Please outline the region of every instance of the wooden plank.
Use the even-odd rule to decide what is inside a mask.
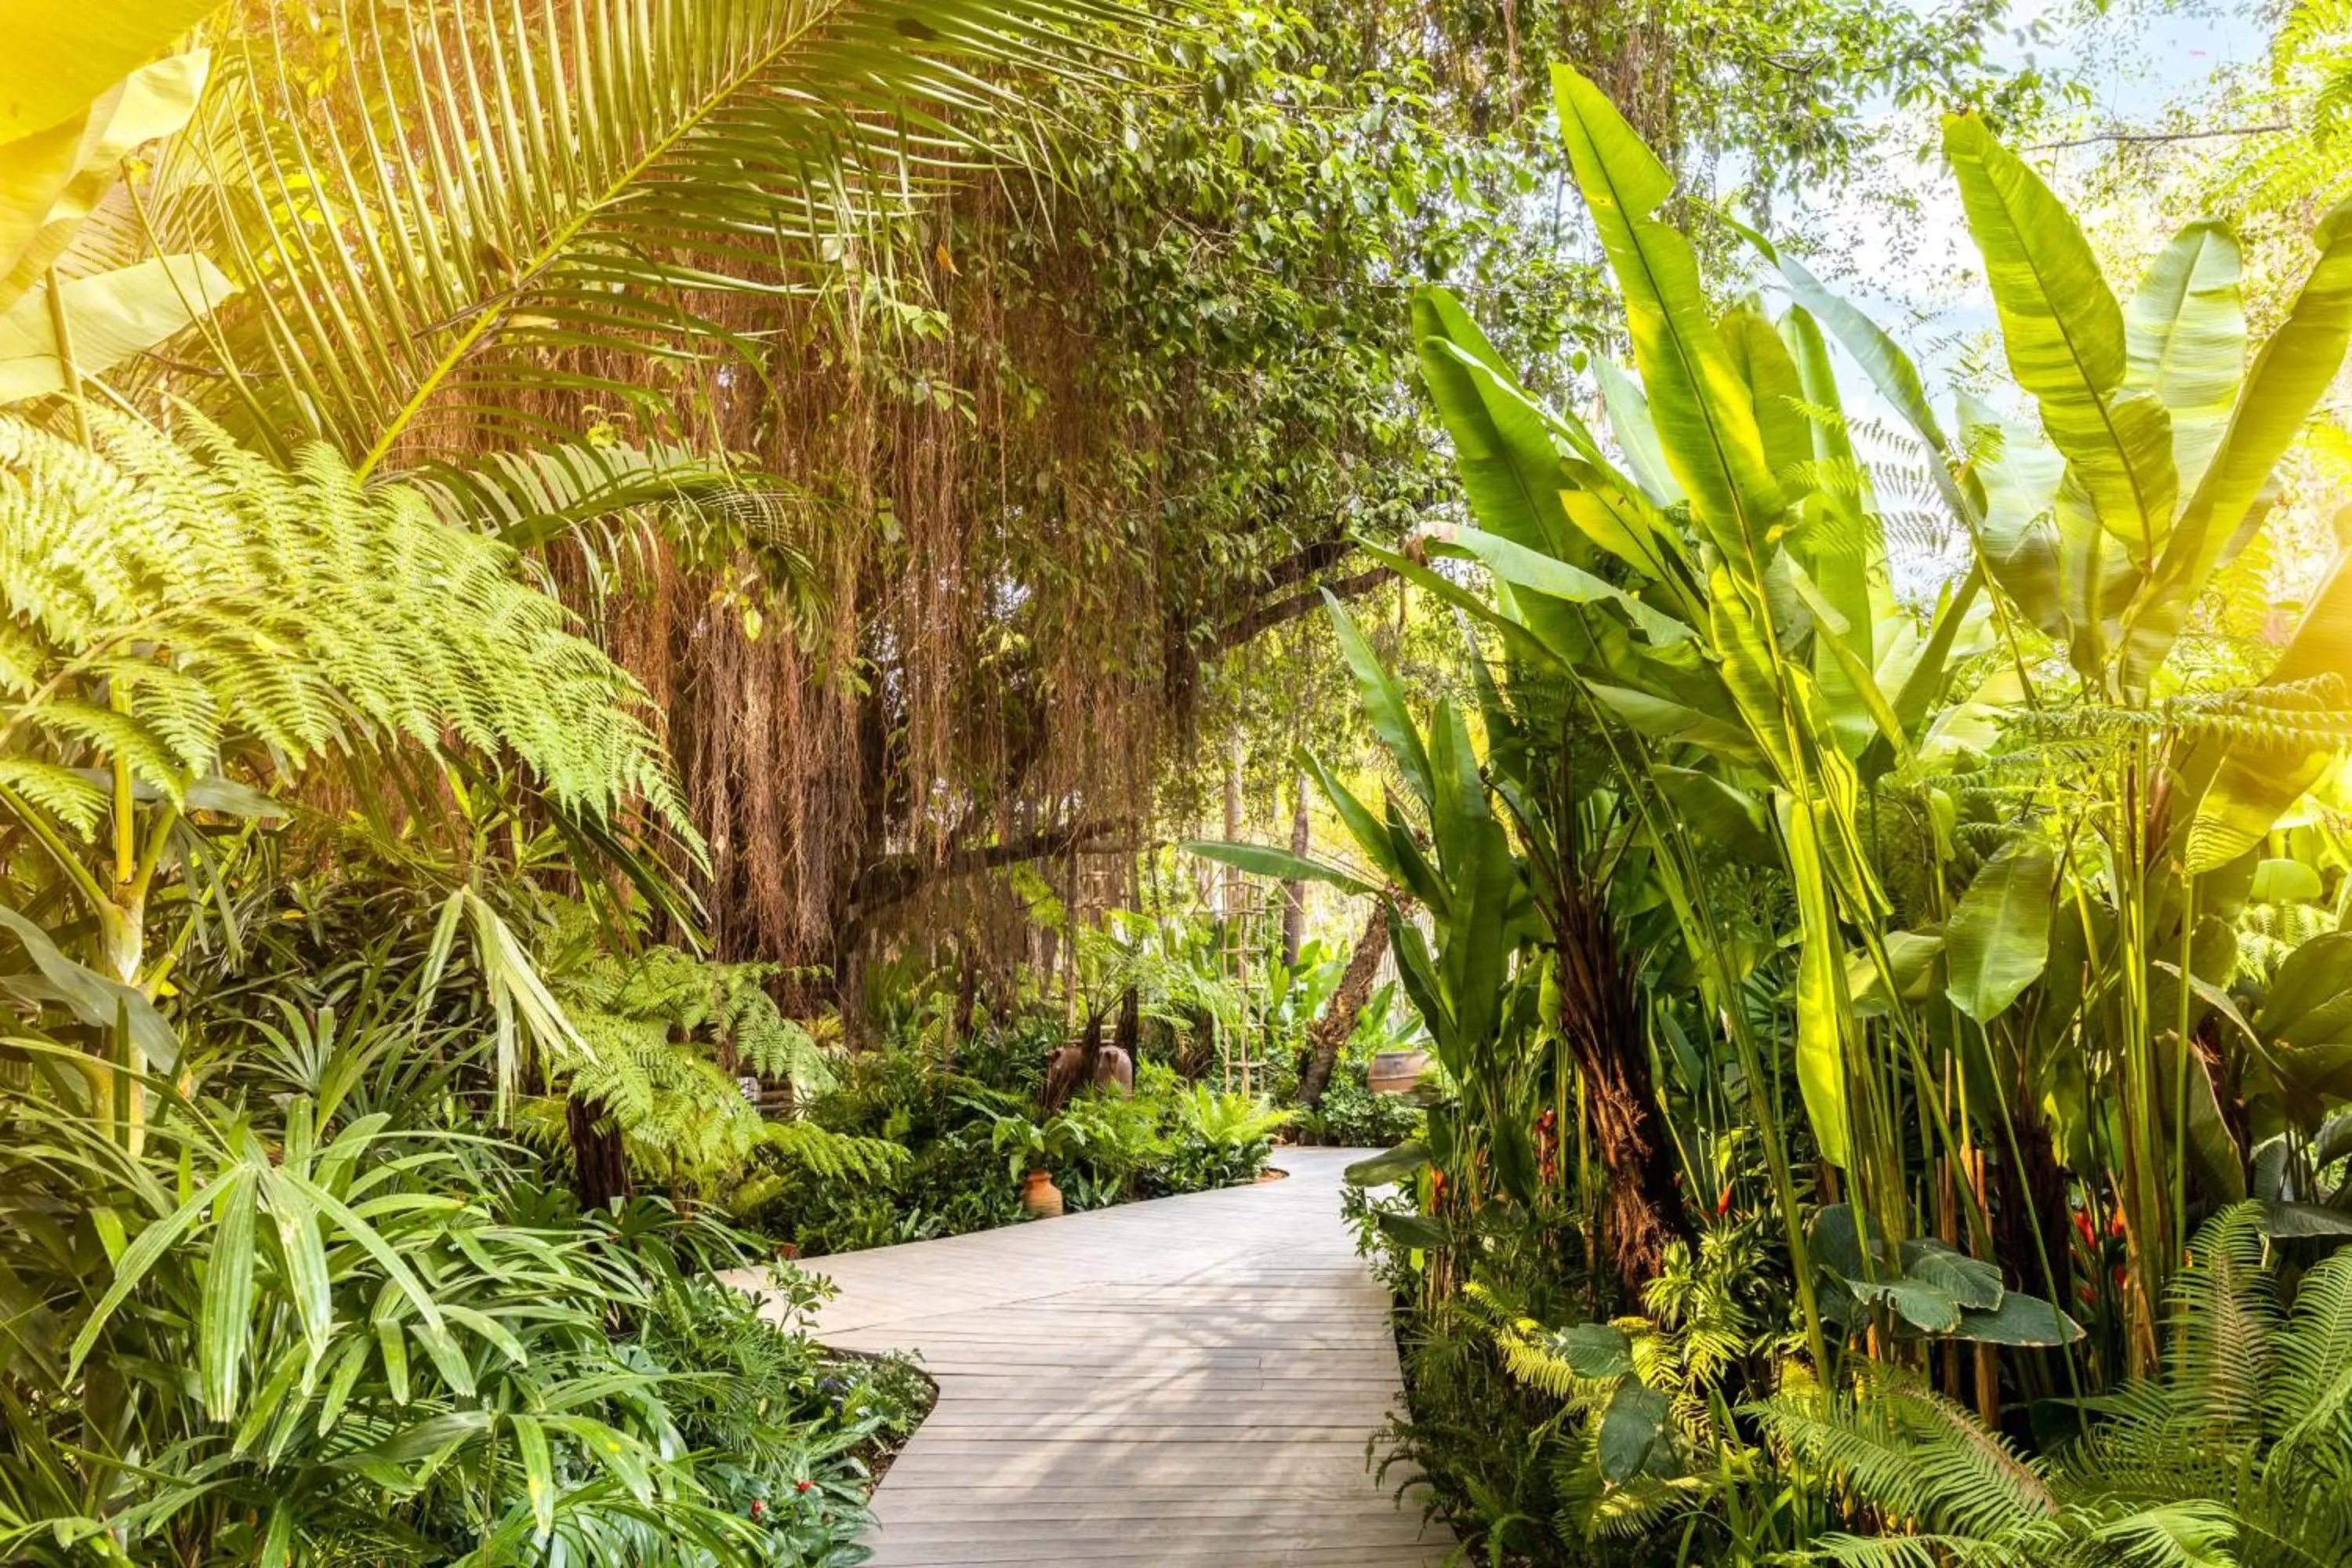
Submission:
[[[1298,1150],[1277,1154],[1288,1179],[816,1261],[841,1289],[817,1320],[820,1336],[848,1348],[911,1352],[941,1384],[941,1402],[891,1468],[874,1497],[873,1568],[1037,1563],[1143,1568],[1436,1568],[1453,1545],[1450,1534],[1421,1519],[1425,1489],[1374,1478],[1367,1449],[1402,1399],[1385,1295],[1359,1260],[1339,1215],[1339,1172],[1361,1152]]]

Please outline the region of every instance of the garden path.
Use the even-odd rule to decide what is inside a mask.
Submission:
[[[1367,1468],[1368,1441],[1402,1399],[1386,1296],[1358,1258],[1339,1212],[1340,1171],[1360,1151],[1278,1150],[1286,1180],[1129,1205],[985,1232],[828,1258],[814,1265],[842,1288],[818,1319],[818,1337],[844,1349],[915,1351],[941,1388],[939,1404],[887,1472],[874,1499],[873,1568],[989,1564],[1207,1568],[1435,1568],[1453,1545],[1442,1527],[1423,1525],[1417,1488],[1400,1504]]]

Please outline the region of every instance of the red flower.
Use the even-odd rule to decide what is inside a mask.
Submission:
[[[806,1479],[802,1479],[795,1482],[796,1490],[800,1493],[805,1494],[814,1489],[814,1483]]]
[[[767,1504],[764,1500],[755,1499],[751,1503],[750,1509],[750,1516],[756,1521],[764,1517],[767,1511]]]

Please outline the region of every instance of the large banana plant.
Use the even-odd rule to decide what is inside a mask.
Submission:
[[[1654,216],[1672,182],[1598,91],[1566,69],[1556,76],[1562,133],[1624,300],[1635,367],[1598,367],[1609,438],[1530,397],[1452,298],[1429,289],[1415,305],[1425,378],[1453,438],[1475,528],[1438,531],[1389,564],[1492,628],[1514,669],[1564,672],[1620,738],[1620,763],[1702,971],[1727,969],[1684,847],[1693,833],[1764,851],[1793,892],[1795,1071],[1817,1149],[1849,1173],[1876,1224],[1907,1226],[1906,1142],[1927,1142],[1960,1173],[1970,1242],[1990,1241],[1978,1146],[2002,1150],[2004,1179],[2020,1179],[2015,1111],[2081,1098],[2049,1079],[2083,1028],[2118,1044],[2098,1054],[2117,1112],[2076,1123],[2079,1170],[2099,1169],[2117,1144],[2134,1235],[2178,1230],[2180,1194],[2152,1191],[2169,1109],[2175,1168],[2231,1165],[2210,1089],[2179,1050],[2159,1061],[2151,1045],[2165,1023],[2183,1040],[2208,1011],[2233,893],[2155,886],[2158,842],[2115,835],[2091,858],[2051,819],[1980,823],[1962,847],[1941,775],[2047,703],[2052,647],[2096,705],[2140,706],[2198,597],[2262,520],[2272,468],[2341,361],[2348,324],[2344,216],[2322,224],[2320,260],[2291,315],[2246,370],[2233,244],[2215,225],[2193,225],[2160,255],[2127,313],[2107,291],[2072,219],[2026,168],[1966,118],[1951,122],[1950,150],[1993,282],[2012,369],[2041,408],[2044,439],[2010,430],[1964,399],[1961,442],[1949,439],[1916,365],[1868,319],[1765,244],[1794,302],[1776,321],[1750,303],[1712,311],[1686,241]],[[2149,770],[2118,786],[2195,876],[2237,859],[2340,750],[2341,575],[2256,690],[2177,700],[2168,819],[2147,811]],[[1976,559],[1922,616],[1895,603],[1884,542],[1880,483],[1933,499]],[[1832,371],[1834,338],[1918,440],[1906,473],[1860,450]],[[1927,855],[1897,909],[1874,853],[1889,811],[1916,818]],[[1423,563],[1433,554],[1475,560],[1493,583],[1491,601]],[[2161,1268],[2138,1279],[2137,1360],[2147,1364]],[[1716,973],[1710,1011],[1740,1034],[1738,976]],[[1908,1141],[1896,1106],[1923,1109],[1933,1138]],[[2053,945],[2073,942],[2072,973],[2054,973]],[[1948,689],[1962,668],[1980,684],[1958,703]]]
[[[1875,952],[1889,904],[1873,871],[1860,814],[1865,784],[1914,760],[1956,656],[1983,619],[1976,574],[1956,584],[1924,625],[1895,604],[1869,475],[1855,457],[1819,320],[1801,303],[1775,321],[1752,304],[1711,310],[1687,240],[1655,216],[1673,181],[1602,95],[1570,69],[1555,80],[1563,135],[1624,300],[1638,376],[1610,365],[1601,374],[1612,440],[1529,396],[1461,308],[1441,290],[1425,290],[1415,306],[1424,375],[1454,442],[1476,528],[1437,531],[1424,552],[1476,560],[1496,586],[1492,603],[1401,554],[1389,563],[1492,627],[1523,667],[1566,674],[1622,740],[1622,760],[1664,850],[1681,829],[1735,816],[1790,877],[1801,917],[1795,979],[1796,1077],[1819,1151],[1849,1169],[1893,1218],[1902,1181],[1886,1152],[1900,1141],[1885,1085],[1916,1044],[1902,1029],[1867,1029],[1856,1019],[1845,961],[1850,943]],[[1696,906],[1702,890],[1684,881],[1695,959],[1719,967]],[[1739,976],[1717,976],[1724,1000],[1738,994]]]

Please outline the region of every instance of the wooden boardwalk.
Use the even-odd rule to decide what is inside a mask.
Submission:
[[[1422,1520],[1417,1492],[1400,1506],[1367,1467],[1367,1443],[1402,1397],[1385,1296],[1357,1258],[1339,1212],[1339,1174],[1349,1152],[1286,1149],[1276,1155],[1289,1179],[822,1259],[813,1265],[842,1288],[817,1324],[823,1340],[849,1349],[915,1351],[940,1385],[940,1400],[875,1494],[874,1568],[990,1564],[1211,1568],[1432,1568],[1446,1560],[1452,1538]]]

